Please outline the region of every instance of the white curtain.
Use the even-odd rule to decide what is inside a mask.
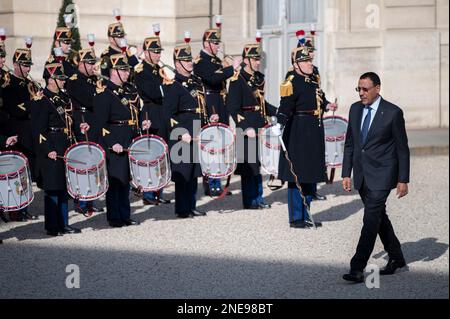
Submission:
[[[289,7],[288,5],[289,11],[288,13],[289,17],[289,24],[306,23],[317,23],[318,19],[318,0],[289,0]]]
[[[269,25],[279,25],[279,0],[257,0],[258,23],[258,28]]]

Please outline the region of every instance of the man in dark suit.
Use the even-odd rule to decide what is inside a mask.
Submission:
[[[398,269],[406,266],[400,243],[395,234],[391,223],[386,213],[386,201],[392,189],[396,188],[398,199],[408,195],[408,190],[410,163],[410,156],[403,112],[399,107],[385,100],[380,96],[381,84],[379,76],[373,72],[361,75],[357,90],[362,101],[353,104],[350,110],[348,131],[347,132],[342,173],[344,191],[351,192],[351,181],[350,177],[353,169],[354,186],[359,192],[365,207],[362,232],[355,254],[351,261],[350,273],[343,276],[345,280],[356,282],[364,282],[363,273],[374,247],[378,233],[389,256],[388,265],[380,271],[380,275],[391,275]]]

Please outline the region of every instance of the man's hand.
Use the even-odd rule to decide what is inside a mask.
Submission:
[[[143,130],[147,130],[150,129],[151,125],[151,121],[149,120],[144,120],[142,123],[142,128]]]
[[[252,128],[250,128],[246,130],[246,135],[250,138],[255,138],[256,136],[256,131]]]
[[[272,129],[272,134],[277,137],[281,136],[282,135],[281,124],[277,124],[273,126],[272,125],[271,131]]]
[[[118,144],[114,144],[116,145],[113,145],[112,149],[115,153],[119,154],[123,152],[123,149],[122,145]]]
[[[57,155],[56,151],[53,151],[48,154],[48,158],[49,158],[56,161],[57,159]]]
[[[217,114],[213,114],[212,116],[211,114],[210,121],[211,123],[215,123],[219,122],[219,115]]]
[[[335,103],[329,103],[327,106],[327,108],[328,110],[333,112],[337,111],[338,107],[339,106]]]
[[[351,184],[351,178],[347,177],[346,176],[343,180],[342,185],[343,185],[343,189],[347,192],[351,192],[352,191]]]
[[[406,183],[398,183],[397,186],[397,195],[398,199],[399,199],[408,195],[408,184]]]
[[[10,136],[12,137],[8,137],[6,141],[6,146],[7,148],[16,144],[18,140],[18,136]]]
[[[242,62],[242,58],[240,57],[236,57],[233,61],[233,68],[236,70],[240,67]]]
[[[190,144],[192,140],[192,138],[190,134],[188,133],[184,133],[186,134],[182,135],[182,141],[188,144]]]
[[[90,127],[89,124],[85,123],[81,123],[80,126],[81,133],[84,134],[89,131]]]

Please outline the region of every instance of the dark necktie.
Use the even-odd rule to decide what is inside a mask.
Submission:
[[[366,107],[365,107],[368,111],[363,123],[363,125],[361,131],[361,136],[360,134],[361,140],[361,144],[364,145],[366,141],[370,126],[372,108],[369,106]]]

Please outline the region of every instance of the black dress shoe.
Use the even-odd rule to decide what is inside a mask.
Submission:
[[[403,260],[399,261],[392,259],[390,259],[387,264],[384,268],[380,270],[380,275],[391,275],[395,273],[397,269],[400,269],[406,266],[406,262]]]
[[[120,228],[124,226],[124,223],[121,221],[110,221],[108,222],[111,227],[116,228]]]
[[[244,209],[247,210],[258,210],[262,208],[258,205],[250,205],[248,206],[244,206]]]
[[[158,203],[165,204],[171,204],[171,200],[168,200],[160,198],[158,199]]]
[[[290,227],[293,228],[301,229],[305,229],[310,228],[306,225],[305,221],[301,220],[302,221],[298,220],[300,221],[295,221],[291,223],[290,222]]]
[[[47,230],[47,232],[46,232],[48,236],[56,237],[59,236],[63,236],[63,234],[62,233],[57,231]]]
[[[159,200],[153,199],[151,200],[147,199],[143,199],[143,204],[146,205],[150,205],[155,206],[159,205]]]
[[[179,213],[175,215],[178,217],[176,218],[184,219],[191,218],[194,216],[190,213]]]
[[[197,217],[206,216],[207,214],[206,212],[202,212],[197,210],[191,210],[191,215],[195,217]]]
[[[128,220],[123,221],[123,224],[126,226],[135,226],[140,225],[140,222],[130,219]]]
[[[81,233],[81,230],[77,228],[71,226],[67,226],[63,228],[62,233],[65,234],[77,234]]]
[[[314,228],[314,224],[316,228],[319,228],[323,226],[324,225],[320,222],[315,222],[313,225],[312,221],[308,220],[305,221],[305,222],[308,228],[309,227]]]
[[[95,213],[105,212],[104,211],[104,209],[103,208],[93,207],[90,209]]]
[[[234,194],[230,191],[227,191],[226,196],[231,196]]]
[[[350,273],[343,275],[343,279],[347,281],[350,281],[356,283],[363,283],[364,281],[364,276],[363,272],[359,271],[350,271]]]
[[[322,201],[327,200],[327,197],[318,193],[316,193],[312,195],[312,199],[315,200]]]
[[[271,205],[269,204],[261,203],[258,205],[260,209],[270,209],[271,207]]]
[[[39,216],[33,215],[27,212],[25,212],[24,215],[28,220],[38,220],[39,218]]]

